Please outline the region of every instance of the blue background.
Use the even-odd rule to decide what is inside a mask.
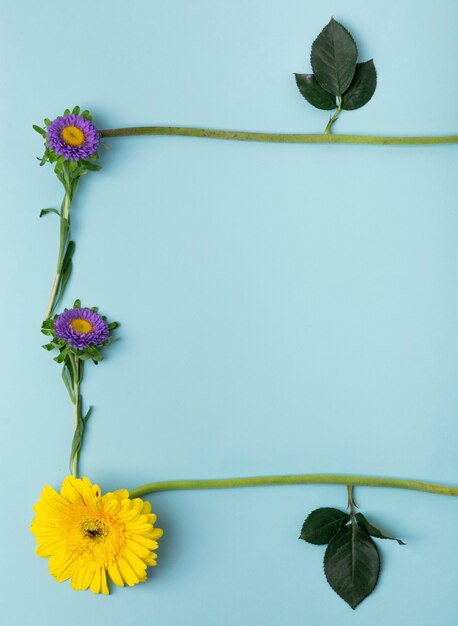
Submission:
[[[69,306],[77,296],[122,323],[120,339],[99,368],[87,367],[84,400],[94,405],[80,469],[106,491],[162,479],[304,472],[341,472],[399,476],[456,483],[458,388],[458,214],[456,204],[457,146],[404,148],[251,144],[168,137],[110,139],[101,151],[103,171],[83,178],[73,209],[73,234],[77,241],[76,266],[64,304]],[[308,72],[310,44],[332,15],[347,25],[357,38],[361,61],[374,57],[379,81],[374,99],[361,110],[342,114],[334,132],[370,134],[444,134],[456,132],[458,4],[454,0],[386,2],[376,0],[184,1],[16,2],[2,3],[1,61],[1,206],[0,259],[2,290],[1,465],[2,491],[0,592],[3,622],[9,626],[96,625],[102,619],[116,626],[144,623],[163,625],[313,625],[452,624],[458,608],[456,500],[412,492],[358,488],[355,495],[362,510],[407,541],[408,546],[379,542],[384,566],[376,592],[354,612],[331,591],[322,574],[323,549],[297,540],[301,522],[317,506],[346,506],[345,488],[316,486],[164,493],[151,499],[165,533],[156,567],[147,582],[132,589],[115,589],[109,598],[74,592],[48,575],[47,561],[34,555],[35,540],[29,532],[33,506],[45,482],[57,487],[66,475],[73,415],[57,364],[41,348],[40,328],[55,268],[58,231],[53,215],[39,221],[39,209],[60,204],[61,188],[50,167],[38,168],[41,141],[30,126],[77,104],[90,108],[100,128],[147,124],[184,125],[278,132],[322,132],[329,114],[310,107],[297,92],[292,72]]]

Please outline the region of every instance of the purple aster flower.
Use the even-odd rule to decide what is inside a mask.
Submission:
[[[68,160],[76,161],[80,159],[86,159],[96,152],[99,144],[99,133],[97,129],[91,122],[81,115],[69,114],[70,115],[61,116],[52,121],[46,130],[46,134],[48,145],[54,152]]]
[[[97,313],[87,308],[74,308],[66,310],[57,317],[54,325],[56,336],[60,339],[65,341],[72,347],[83,350],[91,345],[99,345],[104,343],[109,337],[109,331],[108,326],[104,319]]]

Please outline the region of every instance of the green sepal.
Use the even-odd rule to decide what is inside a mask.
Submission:
[[[332,110],[336,108],[336,97],[323,89],[318,82],[313,74],[297,74],[296,72],[295,77],[297,86],[301,94],[310,104],[319,109],[324,110]]]
[[[323,545],[329,543],[335,535],[350,519],[350,514],[335,508],[326,507],[313,510],[305,520],[300,533],[300,538],[310,543],[317,545]]]
[[[54,350],[57,346],[53,343],[50,343],[42,345],[42,349],[43,348],[48,351]],[[50,332],[49,330],[48,332]]]
[[[355,73],[352,82],[347,90],[342,97],[342,109],[349,110],[355,110],[365,105],[372,97],[375,91],[377,83],[377,78],[375,66],[372,59],[363,63],[357,63]]]
[[[80,107],[79,106],[75,106],[72,111],[72,114],[79,115],[80,111]]]
[[[327,580],[334,591],[354,609],[363,600],[373,591],[378,579],[380,568],[380,558],[376,547],[366,530],[353,522],[341,530],[333,537],[326,550],[324,558],[324,569]]]
[[[406,543],[392,535],[383,529],[372,523],[368,521],[366,517],[361,513],[357,513],[355,517],[359,525],[367,531],[371,536],[382,539],[387,539],[396,541],[400,545],[406,545]]]
[[[81,306],[81,301],[82,300],[78,299],[74,301],[73,308],[80,308]]]
[[[351,34],[337,21],[332,18],[312,44],[311,63],[315,77],[323,89],[335,96],[341,96],[351,84],[355,71],[358,52],[356,44]]]

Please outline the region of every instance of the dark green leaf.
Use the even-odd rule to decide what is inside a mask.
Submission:
[[[349,88],[342,96],[342,108],[348,110],[355,110],[365,105],[371,98],[375,92],[377,81],[376,70],[372,59],[366,62],[357,64],[354,76]]]
[[[65,110],[63,114],[65,116],[70,114],[70,110],[69,109],[65,109]]]
[[[51,213],[55,213],[56,215],[60,216],[60,214],[58,210],[54,208],[47,208],[41,210],[39,216],[40,218],[47,214]]]
[[[72,257],[75,250],[75,242],[73,241],[69,241],[64,257],[63,262],[63,269],[68,264]]]
[[[403,541],[395,537],[383,529],[372,523],[368,521],[366,517],[361,513],[357,513],[355,517],[357,518],[358,524],[366,530],[371,536],[382,539],[388,539],[397,541],[399,545],[407,545]]]
[[[42,349],[43,348],[48,351],[50,351],[56,348],[56,346],[52,343],[47,343],[49,344],[42,345]]]
[[[337,594],[349,604],[353,609],[373,591],[379,575],[380,565],[379,555],[376,546],[366,531],[356,524],[350,524],[337,533],[329,544],[325,552],[324,563],[325,574],[329,584]]]
[[[44,137],[46,137],[46,133],[44,129],[36,125],[33,125],[32,128],[38,133]]]
[[[60,282],[59,286],[54,303],[53,307],[52,312],[54,312],[61,300],[63,296],[65,288],[69,280],[70,276],[72,272],[72,262],[71,257],[74,251],[75,247],[74,242],[70,241],[68,245],[66,253],[64,257],[63,264],[63,268]]]
[[[340,23],[331,18],[330,22],[322,31],[312,45],[311,62],[314,74],[321,87],[335,96],[340,96],[348,89],[354,76],[357,58],[357,48],[352,36]]]
[[[329,543],[334,535],[349,521],[350,515],[343,511],[333,508],[326,507],[317,509],[311,512],[306,519],[302,527],[300,538],[312,544],[321,545]]]
[[[327,110],[331,110],[336,108],[336,101],[335,96],[324,90],[318,83],[313,74],[295,74],[296,82],[298,88],[301,94],[307,101],[318,109]]]
[[[72,114],[79,115],[80,111],[80,107],[79,106],[75,106],[72,111]]]
[[[80,308],[81,306],[81,301],[82,300],[78,299],[74,301],[73,308]]]

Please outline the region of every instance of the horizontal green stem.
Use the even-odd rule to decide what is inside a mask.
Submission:
[[[443,495],[458,496],[458,487],[407,479],[335,474],[295,474],[293,475],[281,475],[201,480],[179,480],[149,483],[131,490],[129,494],[131,498],[140,497],[147,494],[163,491],[206,489],[216,489],[261,486],[286,485],[321,484],[356,486],[366,486],[396,488],[427,492]]]
[[[249,132],[186,127],[156,126],[108,129],[100,131],[101,137],[138,136],[148,135],[163,136],[182,136],[244,141],[279,143],[316,143],[349,144],[398,145],[429,145],[458,143],[458,135],[428,136],[379,136],[363,135],[325,134],[293,134]]]

